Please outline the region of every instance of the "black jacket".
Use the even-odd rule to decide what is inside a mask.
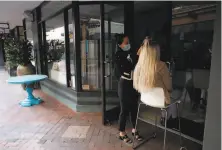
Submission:
[[[131,74],[132,76],[132,70],[133,72],[136,62],[135,56],[134,58],[131,52],[131,50],[127,51],[123,51],[119,46],[115,54],[115,60],[117,67],[118,71],[120,74],[120,76],[122,76],[126,78],[130,79],[132,78]]]

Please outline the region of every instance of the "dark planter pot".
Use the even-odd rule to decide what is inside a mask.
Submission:
[[[20,65],[17,67],[17,75],[19,76],[26,75],[35,74],[36,72],[35,67],[31,64],[33,63],[30,63],[24,66]]]
[[[17,67],[9,67],[8,70],[9,75],[12,76],[17,76]]]

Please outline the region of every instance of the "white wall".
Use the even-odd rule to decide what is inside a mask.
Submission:
[[[214,35],[213,48],[211,65],[210,80],[209,91],[208,98],[207,111],[206,116],[205,129],[203,146],[203,150],[220,150],[221,148],[221,97],[221,6],[220,2],[217,8],[217,14],[215,23],[214,28]]]
[[[0,1],[0,22],[8,22],[10,26],[11,29],[15,27],[16,26],[22,26],[22,24],[23,14],[25,10],[31,10],[38,6],[42,1],[43,0],[40,0],[36,1]]]

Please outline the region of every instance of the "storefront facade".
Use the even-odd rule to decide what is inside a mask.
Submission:
[[[34,63],[39,74],[46,74],[49,76],[49,80],[42,82],[41,87],[43,91],[56,98],[75,111],[82,112],[102,112],[105,119],[105,113],[109,108],[113,108],[119,105],[117,94],[117,81],[112,71],[113,69],[113,64],[112,59],[114,55],[116,46],[114,41],[116,33],[128,33],[132,38],[133,24],[128,22],[132,22],[130,15],[133,16],[133,12],[128,10],[134,10],[129,7],[133,7],[133,2],[108,2],[104,3],[100,2],[78,2],[43,2],[40,6],[33,10],[34,16],[33,22],[25,21],[25,30],[28,40],[33,41],[35,61]],[[109,12],[112,12],[111,16]]]
[[[114,74],[114,56],[116,48],[115,34],[125,33],[129,36],[135,55],[148,29],[157,35],[162,44],[161,60],[172,63],[172,57],[176,62],[175,70],[180,77],[184,76],[184,83],[181,83],[181,78],[174,78],[175,85],[184,88],[186,83],[190,78],[193,66],[190,63],[188,51],[194,47],[196,41],[210,45],[213,41],[214,29],[215,11],[216,5],[209,6],[208,15],[207,19],[203,19],[202,15],[197,15],[195,21],[186,19],[180,20],[181,18],[175,15],[172,2],[151,2],[105,2],[70,1],[62,2],[55,1],[51,2],[44,2],[39,6],[33,10],[33,21],[24,20],[25,38],[31,41],[34,45],[33,54],[35,58],[34,64],[39,74],[46,74],[50,79],[41,83],[41,89],[48,94],[56,98],[62,103],[66,105],[75,111],[82,112],[102,112],[103,125],[118,118],[119,104],[117,92],[117,80]],[[189,132],[184,130],[184,136],[191,136],[192,140],[202,144],[203,132],[199,135],[193,135]],[[204,131],[204,124],[193,124]],[[183,44],[183,48],[179,47]]]
[[[114,55],[116,49],[115,34],[122,33],[129,35],[133,47],[134,35],[134,2],[43,2],[40,6],[33,10],[35,18],[33,22],[25,21],[25,31],[27,35],[27,39],[33,41],[36,68],[38,73],[49,75],[49,80],[42,83],[42,89],[49,94],[57,98],[63,103],[67,105],[72,109],[76,111],[91,112],[101,112],[101,106],[103,106],[103,112],[104,112],[119,105],[117,93],[117,80],[114,75],[113,71],[114,67],[113,61]]]

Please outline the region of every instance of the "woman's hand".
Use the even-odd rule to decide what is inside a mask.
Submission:
[[[130,55],[131,54],[128,54],[127,59],[129,61],[132,63],[132,59]]]
[[[143,42],[143,45],[148,45],[149,43],[149,39],[147,38],[145,38]]]

